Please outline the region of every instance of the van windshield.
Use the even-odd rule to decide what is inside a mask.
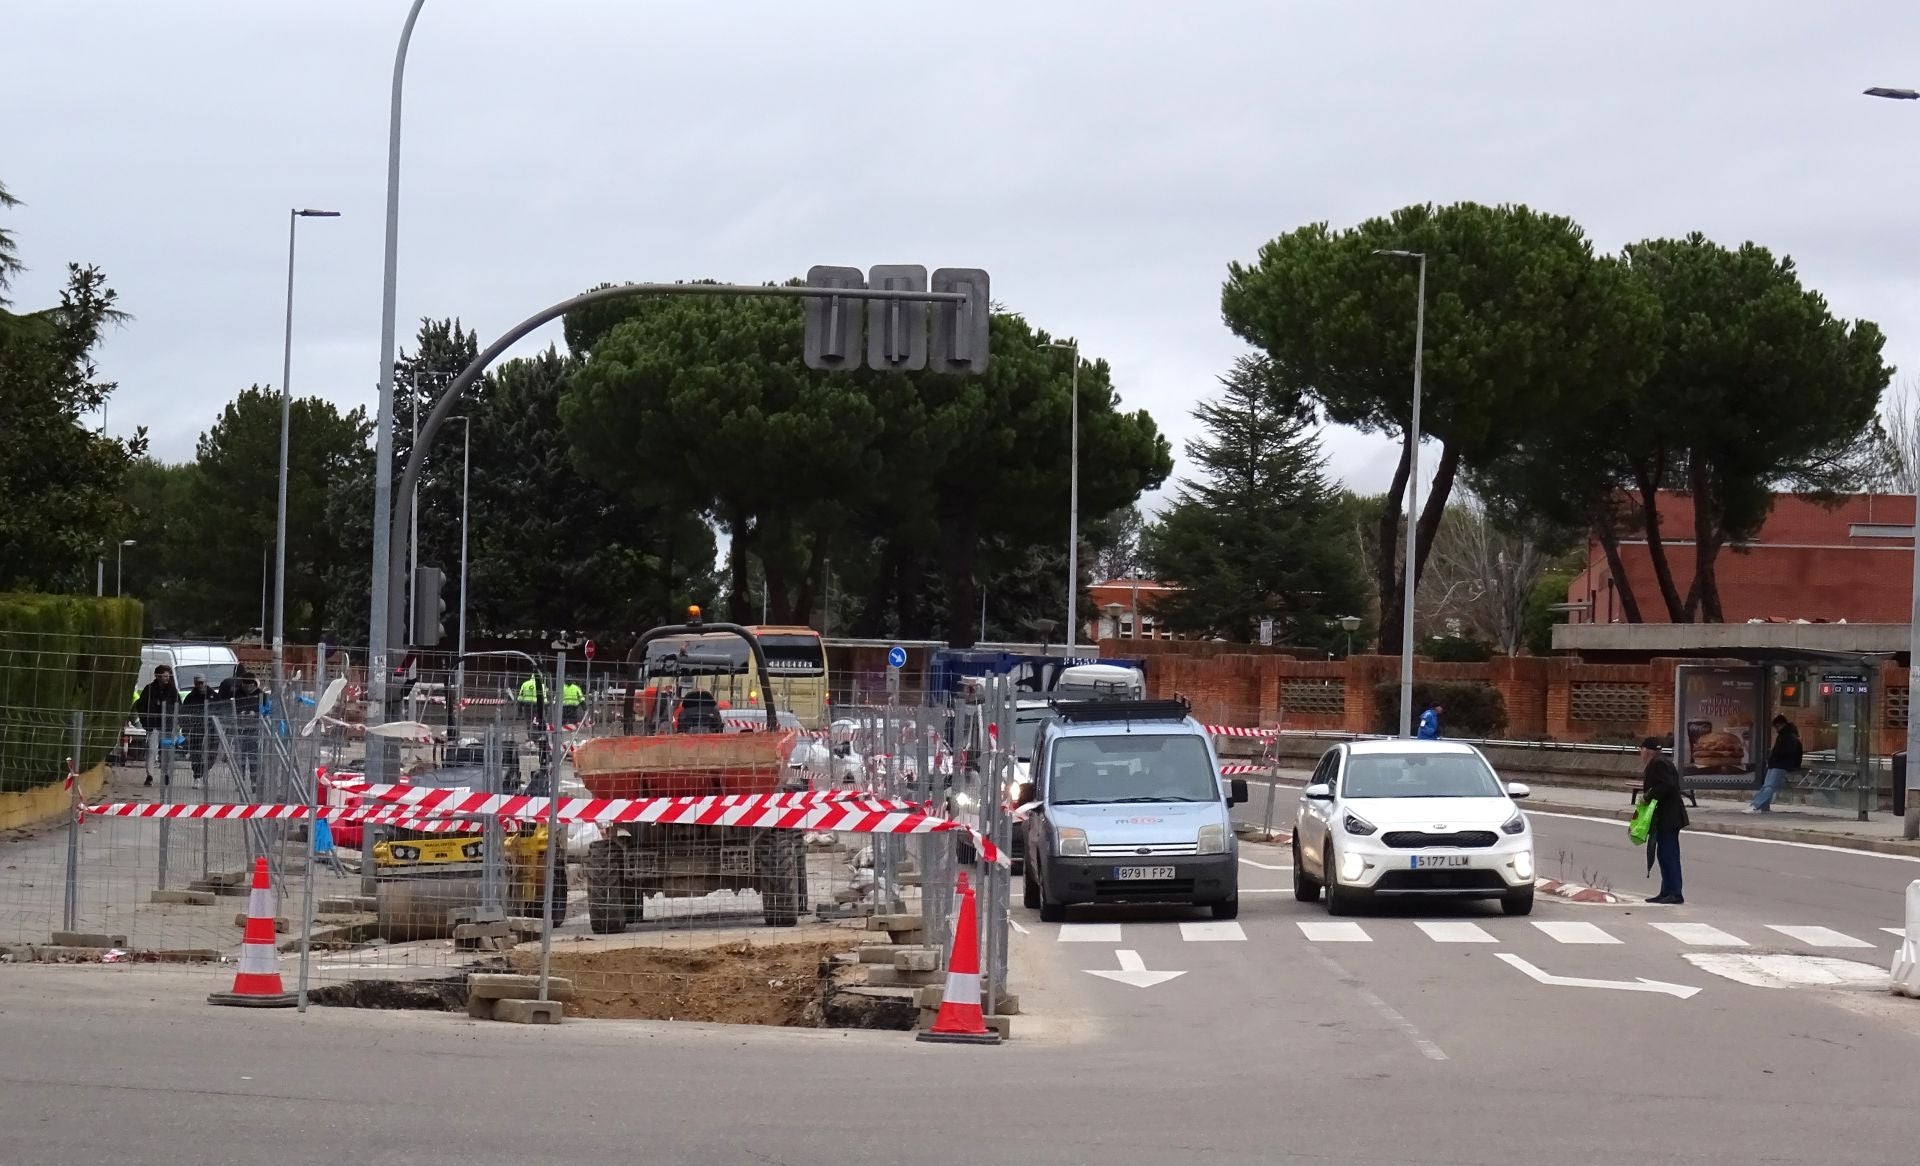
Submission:
[[[1214,802],[1220,800],[1219,785],[1206,744],[1199,737],[1140,734],[1119,734],[1107,736],[1061,738],[1053,746],[1050,801],[1057,805],[1141,802]]]

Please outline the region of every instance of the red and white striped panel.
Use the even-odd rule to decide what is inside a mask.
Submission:
[[[1217,737],[1226,737],[1264,739],[1274,736],[1278,730],[1273,729],[1209,725],[1204,727],[1210,735]]]

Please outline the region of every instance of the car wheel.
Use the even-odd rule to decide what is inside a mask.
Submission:
[[[1323,852],[1325,901],[1328,913],[1335,916],[1350,915],[1356,910],[1355,893],[1341,886],[1339,880],[1337,858],[1329,842]]]
[[[1502,897],[1502,909],[1507,916],[1522,916],[1529,915],[1533,908],[1535,893],[1534,887],[1530,885],[1510,890]]]
[[[1305,872],[1297,839],[1292,843],[1293,891],[1297,901],[1310,903],[1318,901],[1322,885]]]
[[[1044,874],[1036,876],[1036,893],[1039,900],[1038,908],[1042,922],[1058,923],[1064,922],[1067,908],[1066,903],[1054,901],[1047,892]]]
[[[1029,866],[1023,871],[1023,905],[1029,909],[1036,909],[1042,905],[1039,887],[1033,868]]]
[[[1212,917],[1217,920],[1232,920],[1238,917],[1239,911],[1239,901],[1236,894],[1234,898],[1215,902],[1211,904]]]

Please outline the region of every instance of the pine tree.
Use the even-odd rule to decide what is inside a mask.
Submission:
[[[1278,386],[1266,356],[1245,356],[1221,379],[1222,395],[1199,405],[1193,413],[1207,431],[1187,444],[1187,455],[1200,472],[1181,481],[1175,504],[1143,532],[1144,554],[1160,580],[1179,588],[1156,602],[1155,618],[1176,632],[1241,641],[1255,640],[1262,617],[1274,618],[1276,643],[1327,648],[1346,637],[1332,625],[1341,616],[1366,614],[1364,580],[1350,539],[1342,537],[1334,494],[1325,477],[1313,410],[1299,394]]]

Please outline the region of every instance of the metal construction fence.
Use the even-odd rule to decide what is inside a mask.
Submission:
[[[556,657],[419,677],[372,730],[354,678],[315,671],[224,699],[90,710],[128,727],[111,745],[74,744],[73,778],[37,788],[46,819],[0,835],[0,958],[194,968],[212,991],[225,989],[239,965],[254,866],[264,859],[286,989],[327,1004],[463,998],[462,983],[475,971],[536,974],[581,1014],[814,1025],[833,1022],[840,988],[899,991],[907,1015],[923,1007],[953,925],[956,872],[974,872],[988,1000],[1007,991],[1007,868],[987,860],[1011,835],[1012,699],[1004,685],[960,708],[947,703],[839,708],[835,727],[768,728],[752,707],[726,709],[720,731],[656,737],[627,732],[625,695],[604,682],[589,689]],[[546,701],[517,699],[528,673]],[[0,736],[20,717],[0,708]],[[569,680],[581,689],[577,710],[566,702]],[[862,968],[877,955],[903,962]],[[70,733],[89,715],[69,711]]]

